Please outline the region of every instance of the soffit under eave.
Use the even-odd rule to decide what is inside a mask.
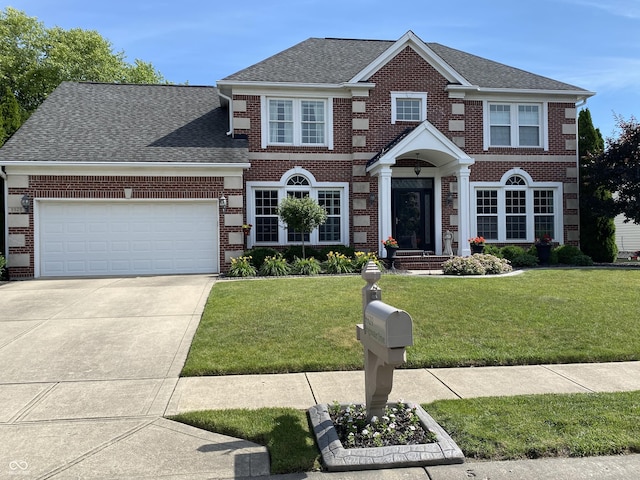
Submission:
[[[348,83],[353,83],[367,81],[374,74],[383,67],[405,48],[410,47],[446,79],[448,82],[467,86],[471,85],[464,77],[455,70],[431,49],[416,35],[411,31],[409,31],[366,67],[356,74]]]
[[[503,88],[486,88],[475,86],[448,85],[445,89],[449,94],[449,98],[457,98],[469,100],[492,100],[519,101],[523,100],[534,101],[551,101],[561,103],[578,103],[586,100],[597,93],[585,90],[577,90],[573,91],[565,90],[547,90],[525,89]]]
[[[194,176],[198,177],[209,176],[223,177],[228,176],[243,176],[243,172],[251,167],[251,163],[232,163],[220,164],[186,163],[150,162],[67,162],[45,161],[0,161],[0,166],[4,166],[7,173],[13,175],[64,175],[75,176],[90,175],[107,176],[111,175],[124,176]]]
[[[233,95],[247,95],[298,96],[303,95],[311,97],[321,97],[350,98],[354,96],[368,96],[370,90],[374,89],[376,84],[366,82],[354,83],[326,84],[311,84],[287,82],[230,82],[218,87],[219,91],[225,95],[232,98]]]

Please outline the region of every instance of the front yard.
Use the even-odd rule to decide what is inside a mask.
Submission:
[[[414,346],[408,348],[408,368],[640,360],[640,322],[636,319],[640,308],[640,270],[598,269],[531,270],[520,275],[496,278],[465,277],[455,278],[384,275],[379,283],[385,302],[410,312],[414,323]],[[240,281],[220,281],[214,286],[183,371],[183,376],[292,372],[322,370],[363,369],[362,345],[355,339],[355,324],[361,323],[361,290],[365,282],[358,276],[278,278]],[[495,460],[557,456],[589,456],[640,452],[640,392],[562,395],[536,395],[439,401],[423,406],[451,435],[468,458]],[[303,410],[267,408],[256,410],[235,410],[192,412],[176,416],[176,420],[205,429],[254,441],[269,447],[272,474],[315,470],[319,468],[319,453]]]
[[[408,312],[414,322],[414,345],[407,349],[407,368],[619,361],[640,360],[640,323],[637,316],[640,309],[640,269],[550,269],[525,271],[522,275],[494,278],[465,277],[461,278],[384,275],[378,284],[383,290],[383,301]],[[355,325],[362,322],[361,289],[366,283],[358,276],[278,278],[237,281],[219,281],[213,288],[183,371],[182,376],[345,370],[362,369],[362,345],[356,340]]]

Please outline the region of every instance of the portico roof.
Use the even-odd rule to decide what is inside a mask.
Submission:
[[[443,134],[432,124],[428,121],[424,121],[411,131],[405,131],[385,148],[370,160],[367,165],[367,172],[376,175],[381,168],[388,167],[395,165],[398,158],[418,154],[420,159],[427,161],[440,169],[442,175],[453,174],[462,167],[467,167],[475,163],[473,159]]]

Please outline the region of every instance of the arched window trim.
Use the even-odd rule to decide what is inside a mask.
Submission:
[[[256,238],[260,235],[260,213],[264,213],[264,209],[256,203],[256,191],[268,191],[273,195],[277,195],[278,203],[291,191],[302,192],[308,192],[309,196],[315,200],[319,200],[319,192],[338,192],[340,214],[339,219],[340,241],[320,241],[320,230],[316,229],[311,234],[309,244],[322,245],[349,244],[349,184],[345,182],[319,182],[311,172],[297,165],[283,174],[278,181],[272,182],[263,181],[247,182],[247,223],[254,225],[247,240],[247,246],[250,248],[254,246],[282,246],[299,244],[299,242],[289,242],[287,238],[287,228],[278,221],[277,240],[265,241],[260,241]],[[303,177],[308,181],[308,185],[289,185],[289,181],[297,176]],[[272,222],[275,214],[271,214]]]
[[[536,238],[536,223],[541,220],[534,218],[540,214],[533,213],[539,208],[534,208],[534,196],[536,191],[551,192],[553,214],[541,215],[548,217],[553,216],[553,239],[560,244],[564,243],[563,202],[563,182],[535,182],[529,173],[517,166],[504,173],[499,182],[470,182],[471,193],[470,197],[471,221],[471,232],[481,236],[486,226],[479,228],[479,218],[483,217],[483,222],[496,222],[497,234],[496,238],[484,235],[488,242],[515,244],[520,243],[533,243]],[[526,200],[526,238],[509,238],[507,232],[507,191],[524,191]],[[479,213],[484,208],[478,204],[484,200],[487,204],[492,200],[478,199],[478,192],[484,192],[483,196],[488,197],[487,192],[495,192],[495,200],[497,207],[496,213]],[[526,185],[509,185],[507,181],[514,176],[518,176],[524,179]],[[490,207],[484,209],[489,212]]]

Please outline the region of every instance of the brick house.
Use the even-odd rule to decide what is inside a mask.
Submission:
[[[285,195],[311,196],[327,209],[328,221],[305,240],[316,246],[343,244],[383,254],[380,240],[394,235],[403,251],[441,256],[445,232],[452,232],[454,254],[470,255],[468,238],[481,234],[489,243],[530,245],[541,233],[549,233],[557,243],[579,243],[576,108],[594,93],[434,43],[425,43],[410,31],[396,41],[382,41],[312,38],[217,82],[217,88],[207,87],[63,83],[0,151],[0,163],[5,180],[8,257],[12,277],[220,272],[228,269],[230,258],[256,246],[283,247],[301,242],[301,235],[280,225],[274,209]],[[254,225],[246,238],[241,230],[244,223]]]

